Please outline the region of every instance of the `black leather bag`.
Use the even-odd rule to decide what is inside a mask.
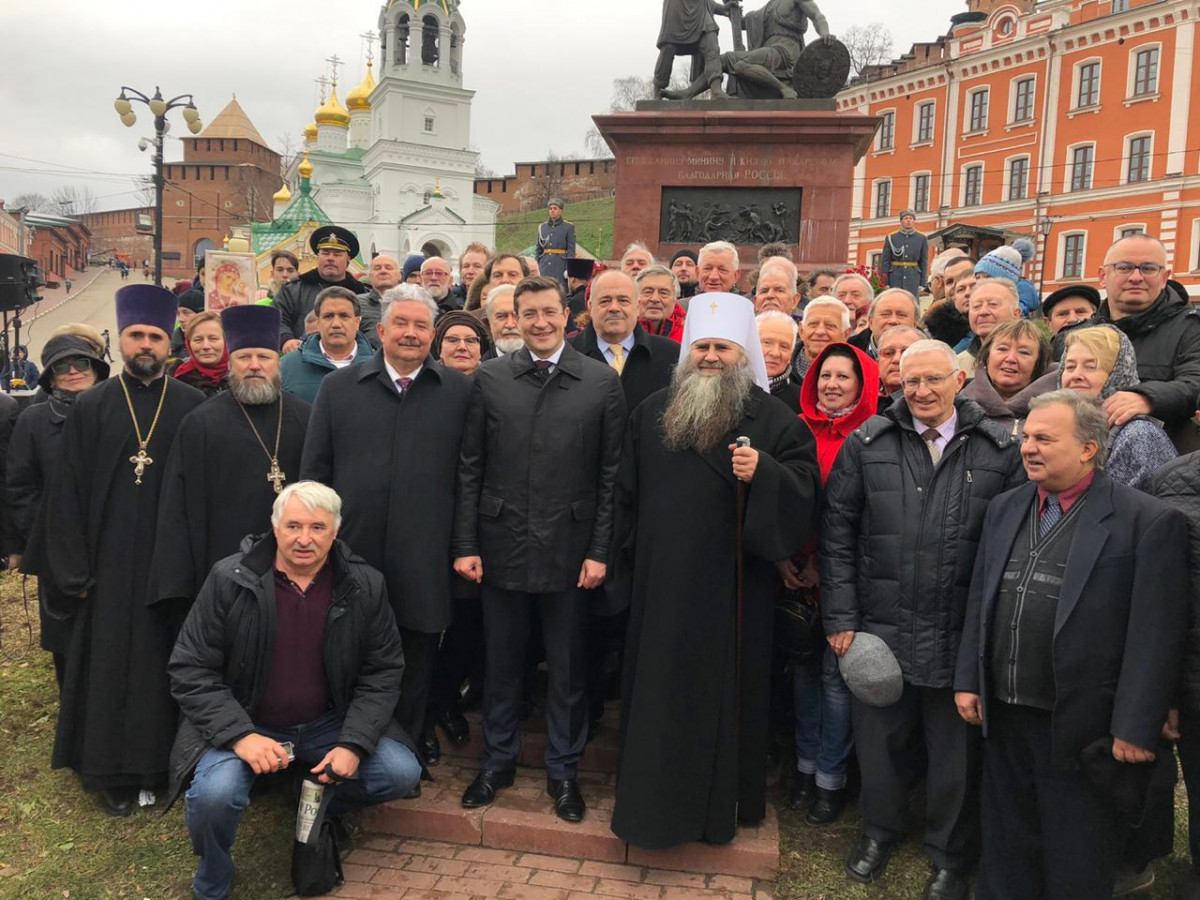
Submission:
[[[776,599],[774,618],[774,643],[777,649],[794,661],[803,662],[809,660],[825,643],[820,614],[809,590],[792,591],[784,589]]]
[[[306,780],[302,786],[296,833],[293,844],[291,875],[296,894],[304,897],[325,895],[344,882],[344,877],[333,824],[327,816],[327,810],[337,785],[317,785],[322,789],[319,801],[314,804],[308,791],[314,782]],[[332,769],[327,766],[326,773],[333,777]]]

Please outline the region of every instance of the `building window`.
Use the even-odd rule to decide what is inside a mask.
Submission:
[[[1009,181],[1008,200],[1012,201],[1024,199],[1027,193],[1029,169],[1029,157],[1022,157],[1009,162]]]
[[[967,207],[980,205],[982,201],[981,195],[982,191],[983,169],[982,164],[974,164],[964,169],[964,193],[963,206]]]
[[[1119,239],[1123,239],[1138,236],[1144,234],[1145,230],[1140,226],[1131,226],[1133,227],[1122,228],[1119,232]]]
[[[886,217],[890,214],[891,200],[891,180],[885,180],[877,183],[876,187],[875,210],[875,218],[881,218]]]
[[[434,117],[430,116],[424,116],[424,130],[428,133],[432,133],[434,129]]]
[[[1074,148],[1071,153],[1071,165],[1070,190],[1075,191],[1087,190],[1091,188],[1094,162],[1094,145],[1087,145]]]
[[[982,89],[971,93],[969,113],[969,132],[981,131],[987,129],[989,93],[989,89]]]
[[[1100,63],[1096,61],[1081,65],[1078,70],[1079,74],[1076,108],[1081,108],[1093,106],[1099,104]]]
[[[1148,135],[1131,138],[1129,142],[1129,155],[1127,171],[1127,182],[1137,182],[1148,181],[1151,176],[1151,150],[1152,138]]]
[[[878,150],[890,150],[894,149],[895,119],[895,111],[889,111],[882,115],[879,133]]]
[[[1128,11],[1131,7],[1131,0],[1113,0],[1112,5],[1112,12],[1115,13]]]
[[[1133,96],[1139,96],[1156,93],[1157,89],[1159,50],[1156,46],[1138,51],[1135,56],[1135,70],[1133,88]]]
[[[1036,82],[1034,78],[1026,78],[1016,82],[1013,116],[1013,122],[1031,121],[1034,116],[1034,103]]]
[[[929,212],[930,175],[927,173],[914,176],[913,188],[912,207],[917,213]]]
[[[932,142],[934,138],[935,102],[924,102],[918,108],[918,119],[917,142]]]
[[[1066,279],[1077,279],[1082,277],[1084,262],[1084,248],[1085,234],[1069,234],[1064,237],[1064,251],[1062,277]]]

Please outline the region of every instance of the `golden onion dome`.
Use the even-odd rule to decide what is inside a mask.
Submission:
[[[309,123],[303,130],[303,135],[305,142],[312,142],[316,140],[318,136],[318,127],[315,121]]]
[[[317,125],[330,125],[343,128],[349,128],[349,115],[347,110],[342,106],[337,97],[335,84],[331,92],[329,100],[317,109],[314,117]]]
[[[273,202],[276,204],[286,203],[290,201],[292,196],[290,189],[285,181],[279,191],[273,195]]]
[[[313,171],[313,166],[309,160],[307,152],[305,152],[304,158],[298,167],[298,173],[301,178],[306,179],[311,178]]]
[[[366,76],[363,81],[347,94],[347,107],[351,110],[370,110],[369,98],[376,85],[373,75],[372,62],[368,60]]]

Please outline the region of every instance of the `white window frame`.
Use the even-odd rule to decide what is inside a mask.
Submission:
[[[896,147],[896,133],[897,111],[895,108],[879,110],[876,114],[881,118],[880,126],[875,137],[875,145],[874,149],[876,153],[883,152],[893,152]],[[886,146],[883,142],[885,134],[885,126],[887,118],[890,114],[891,120],[891,137],[890,142]]]
[[[1093,189],[1095,182],[1095,177],[1097,158],[1097,141],[1083,141],[1067,146],[1064,170],[1063,193],[1079,193]],[[1085,147],[1091,147],[1091,171],[1087,186],[1077,189],[1073,187],[1075,166],[1075,151]]]
[[[985,134],[989,129],[991,111],[990,85],[970,89],[967,94],[964,108],[963,135]],[[982,128],[973,128],[973,113],[975,97],[980,94],[986,95]]]
[[[1036,115],[1038,80],[1036,74],[1025,73],[1010,80],[1009,95],[1010,99],[1007,120],[1008,125],[1033,123],[1036,119]],[[1027,81],[1032,83],[1032,98],[1030,106],[1030,114],[1028,118],[1016,119],[1017,102],[1019,85]]]
[[[894,198],[893,187],[893,181],[890,177],[878,179],[873,182],[872,193],[872,207],[871,205],[872,218],[886,218],[890,216]],[[885,184],[887,187],[887,207],[885,211],[881,213],[879,211],[879,202],[881,189]]]
[[[1071,104],[1069,111],[1086,110],[1094,109],[1100,106],[1103,86],[1103,60],[1099,57],[1091,57],[1078,61],[1073,65],[1072,88],[1070,96]],[[1094,103],[1083,105],[1079,104],[1083,68],[1093,64],[1097,65],[1097,74],[1095,92],[1096,99]]]
[[[936,100],[931,99],[919,101],[915,106],[912,132],[913,136],[912,143],[916,145],[932,144],[936,139],[937,105]],[[922,109],[928,107],[932,110],[930,120],[930,132],[928,137],[922,137],[920,131]]]
[[[1161,42],[1148,42],[1131,48],[1128,55],[1127,82],[1125,97],[1130,100],[1151,97],[1159,94],[1162,79],[1163,57],[1163,48]],[[1136,94],[1135,88],[1137,73],[1137,62],[1138,54],[1152,50],[1157,51],[1157,58],[1155,64],[1155,76],[1153,89]]]
[[[973,208],[983,205],[984,183],[985,168],[983,162],[975,160],[964,164],[960,170],[961,187],[959,208]],[[968,188],[968,172],[975,168],[979,168],[979,182],[978,203],[967,204]]]
[[[1120,179],[1120,184],[1140,184],[1152,181],[1154,177],[1154,155],[1155,135],[1154,131],[1139,131],[1125,136],[1123,142]],[[1142,138],[1149,138],[1150,144],[1148,156],[1147,178],[1140,180],[1134,181],[1129,178],[1130,172],[1130,163],[1132,159],[1132,145],[1133,141]]]
[[[913,210],[919,213],[929,212],[933,189],[932,172],[928,170],[911,173],[910,179],[910,189],[909,193],[910,201],[910,205]],[[917,201],[918,200],[917,189],[917,180],[921,177],[926,178],[926,192],[924,209],[919,208]]]
[[[1003,184],[1003,202],[1013,202],[1028,199],[1031,185],[1032,175],[1031,155],[1027,153],[1007,157],[1004,161]],[[1026,164],[1024,189],[1021,196],[1016,198],[1011,197],[1012,165],[1019,160],[1024,160]]]
[[[1113,232],[1113,243],[1128,236],[1122,233],[1136,229],[1143,234],[1148,234],[1147,223],[1143,222],[1127,222],[1114,227]]]
[[[1058,251],[1057,275],[1059,280],[1072,279],[1083,280],[1086,276],[1086,267],[1088,236],[1087,230],[1073,230],[1060,233]],[[1074,237],[1081,237],[1082,241],[1079,264],[1080,268],[1078,274],[1068,274],[1066,270],[1067,262],[1067,245],[1068,239]]]

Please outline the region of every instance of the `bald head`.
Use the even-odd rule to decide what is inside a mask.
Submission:
[[[1118,240],[1109,248],[1099,272],[1100,285],[1107,293],[1110,315],[1114,320],[1144,312],[1161,296],[1172,273],[1168,265],[1167,251],[1161,241],[1149,235],[1135,235]]]
[[[390,256],[381,254],[374,257],[371,261],[369,271],[372,286],[380,296],[388,290],[399,284],[401,276],[401,269],[396,259]]]

